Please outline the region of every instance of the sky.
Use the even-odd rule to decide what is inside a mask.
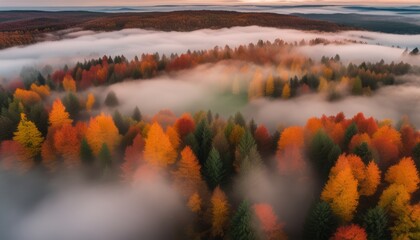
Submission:
[[[173,4],[177,5],[184,4],[292,4],[290,5],[297,4],[350,4],[376,5],[383,4],[395,4],[399,5],[408,4],[419,4],[420,0],[215,0],[213,1],[205,0],[136,0],[0,0],[0,6],[17,6],[21,7],[26,6],[134,6],[157,5]]]

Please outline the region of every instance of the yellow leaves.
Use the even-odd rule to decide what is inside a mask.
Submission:
[[[69,118],[69,114],[66,110],[65,107],[62,103],[61,100],[57,99],[53,104],[52,109],[49,115],[49,121],[50,125],[54,128],[60,127],[66,124],[71,124],[72,122],[73,121]]]
[[[282,91],[282,97],[283,99],[287,99],[290,98],[291,94],[291,91],[290,86],[288,83],[284,85]]]
[[[380,198],[378,205],[383,208],[389,210],[393,216],[398,216],[406,214],[408,209],[408,205],[410,200],[410,195],[406,188],[402,185],[396,184],[392,184],[385,190],[383,192]]]
[[[353,216],[358,204],[359,195],[357,189],[358,182],[353,176],[351,168],[347,167],[336,175],[331,175],[321,195],[321,199],[329,203],[333,212],[343,220],[343,221],[348,222],[352,220]]]
[[[202,200],[198,193],[196,191],[195,193],[191,195],[188,201],[187,205],[193,213],[199,213],[201,210]]]
[[[69,74],[67,74],[64,78],[62,83],[63,85],[64,90],[67,92],[76,92],[76,83],[72,76]]]
[[[44,99],[45,98],[49,96],[50,94],[50,89],[48,85],[43,85],[39,86],[33,83],[31,86],[31,90],[36,93],[42,98]]]
[[[392,238],[395,239],[420,239],[420,204],[417,204],[413,206],[409,206],[407,214],[404,215],[399,217],[396,221],[394,226],[390,228],[392,232]]]
[[[224,236],[224,232],[227,226],[228,222],[229,210],[229,206],[226,195],[224,193],[220,188],[221,187],[217,187],[213,192],[211,199],[211,213],[212,231],[212,235],[215,236],[219,236],[223,237]]]
[[[263,75],[262,71],[259,69],[257,69],[252,80],[251,81],[249,85],[248,94],[250,100],[255,99],[257,99],[264,96],[264,92],[265,88],[264,89]]]
[[[372,162],[370,162],[366,168],[365,173],[365,177],[364,181],[360,182],[360,195],[369,196],[375,194],[381,179],[381,172],[378,167],[376,163]]]
[[[101,115],[90,119],[88,127],[86,133],[86,137],[90,147],[91,147],[94,154],[97,156],[103,144],[105,143],[109,149],[111,153],[115,150],[119,143],[120,137],[118,130],[113,121],[112,117],[101,113]]]
[[[408,193],[414,193],[418,189],[418,185],[420,181],[418,173],[414,162],[412,158],[402,158],[399,163],[389,168],[385,176],[385,180],[392,184],[399,184],[404,186]]]
[[[25,152],[28,158],[32,158],[36,156],[36,155],[40,153],[41,147],[43,140],[44,140],[40,131],[39,131],[34,123],[28,120],[27,121],[26,115],[22,113],[21,115],[21,119],[18,125],[17,131],[14,134],[13,140],[14,140],[19,143],[25,148]]]
[[[154,166],[162,167],[166,167],[166,166],[174,163],[176,159],[177,154],[168,136],[164,132],[161,126],[155,121],[150,128],[148,132],[148,136],[146,140],[145,149],[144,153],[145,161]]]
[[[93,94],[91,93],[89,93],[87,98],[86,105],[86,109],[89,113],[91,111],[95,102],[95,98]]]

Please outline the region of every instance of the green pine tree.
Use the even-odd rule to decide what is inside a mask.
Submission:
[[[81,143],[80,152],[80,156],[82,163],[86,166],[92,166],[94,161],[94,157],[93,152],[88,143],[86,139],[87,138],[83,138]]]
[[[331,209],[328,203],[324,202],[319,202],[311,209],[309,214],[305,222],[303,236],[303,240],[328,240],[335,231],[337,226],[337,221],[333,214]]]
[[[207,179],[208,184],[211,189],[213,189],[219,185],[221,184],[225,175],[225,170],[219,152],[214,148],[213,147],[209,154],[209,156],[204,166],[205,175]]]
[[[346,130],[345,132],[343,146],[345,151],[346,150],[347,150],[351,140],[355,134],[356,135],[358,133],[358,129],[356,123],[352,123]]]
[[[368,146],[369,145],[365,142],[363,142],[359,145],[354,148],[353,153],[361,158],[365,164],[367,164],[371,161],[373,157],[372,158],[372,153]]]
[[[231,238],[234,240],[252,240],[256,239],[256,235],[252,226],[252,213],[250,208],[250,204],[245,200],[239,206],[234,215],[232,219],[231,228]]]
[[[134,120],[138,122],[142,120],[142,115],[138,107],[136,106],[133,112],[132,117]]]
[[[387,239],[388,234],[387,236],[388,221],[386,213],[383,209],[379,207],[375,207],[375,208],[370,209],[363,215],[362,220],[362,224],[365,229],[368,236],[368,240],[378,240]]]

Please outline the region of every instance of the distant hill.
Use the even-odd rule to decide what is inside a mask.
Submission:
[[[285,15],[270,13],[249,13],[226,11],[186,11],[164,12],[126,13],[106,13],[75,11],[54,12],[32,11],[4,11],[0,13],[0,48],[4,48],[19,45],[24,45],[33,43],[42,39],[42,34],[70,28],[77,28],[85,30],[110,31],[119,30],[127,28],[137,28],[158,30],[165,31],[192,31],[200,29],[216,29],[239,26],[249,26],[254,25],[266,27],[282,28],[304,30],[314,30],[332,32],[344,30],[356,29],[357,28],[326,21],[309,19],[297,16]]]

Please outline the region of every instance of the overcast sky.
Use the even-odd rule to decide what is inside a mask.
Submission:
[[[206,0],[0,0],[0,7],[3,6],[45,6],[137,6],[151,5],[174,4],[332,4],[366,4],[370,5],[387,4],[418,4],[420,0],[216,0],[212,1]]]

